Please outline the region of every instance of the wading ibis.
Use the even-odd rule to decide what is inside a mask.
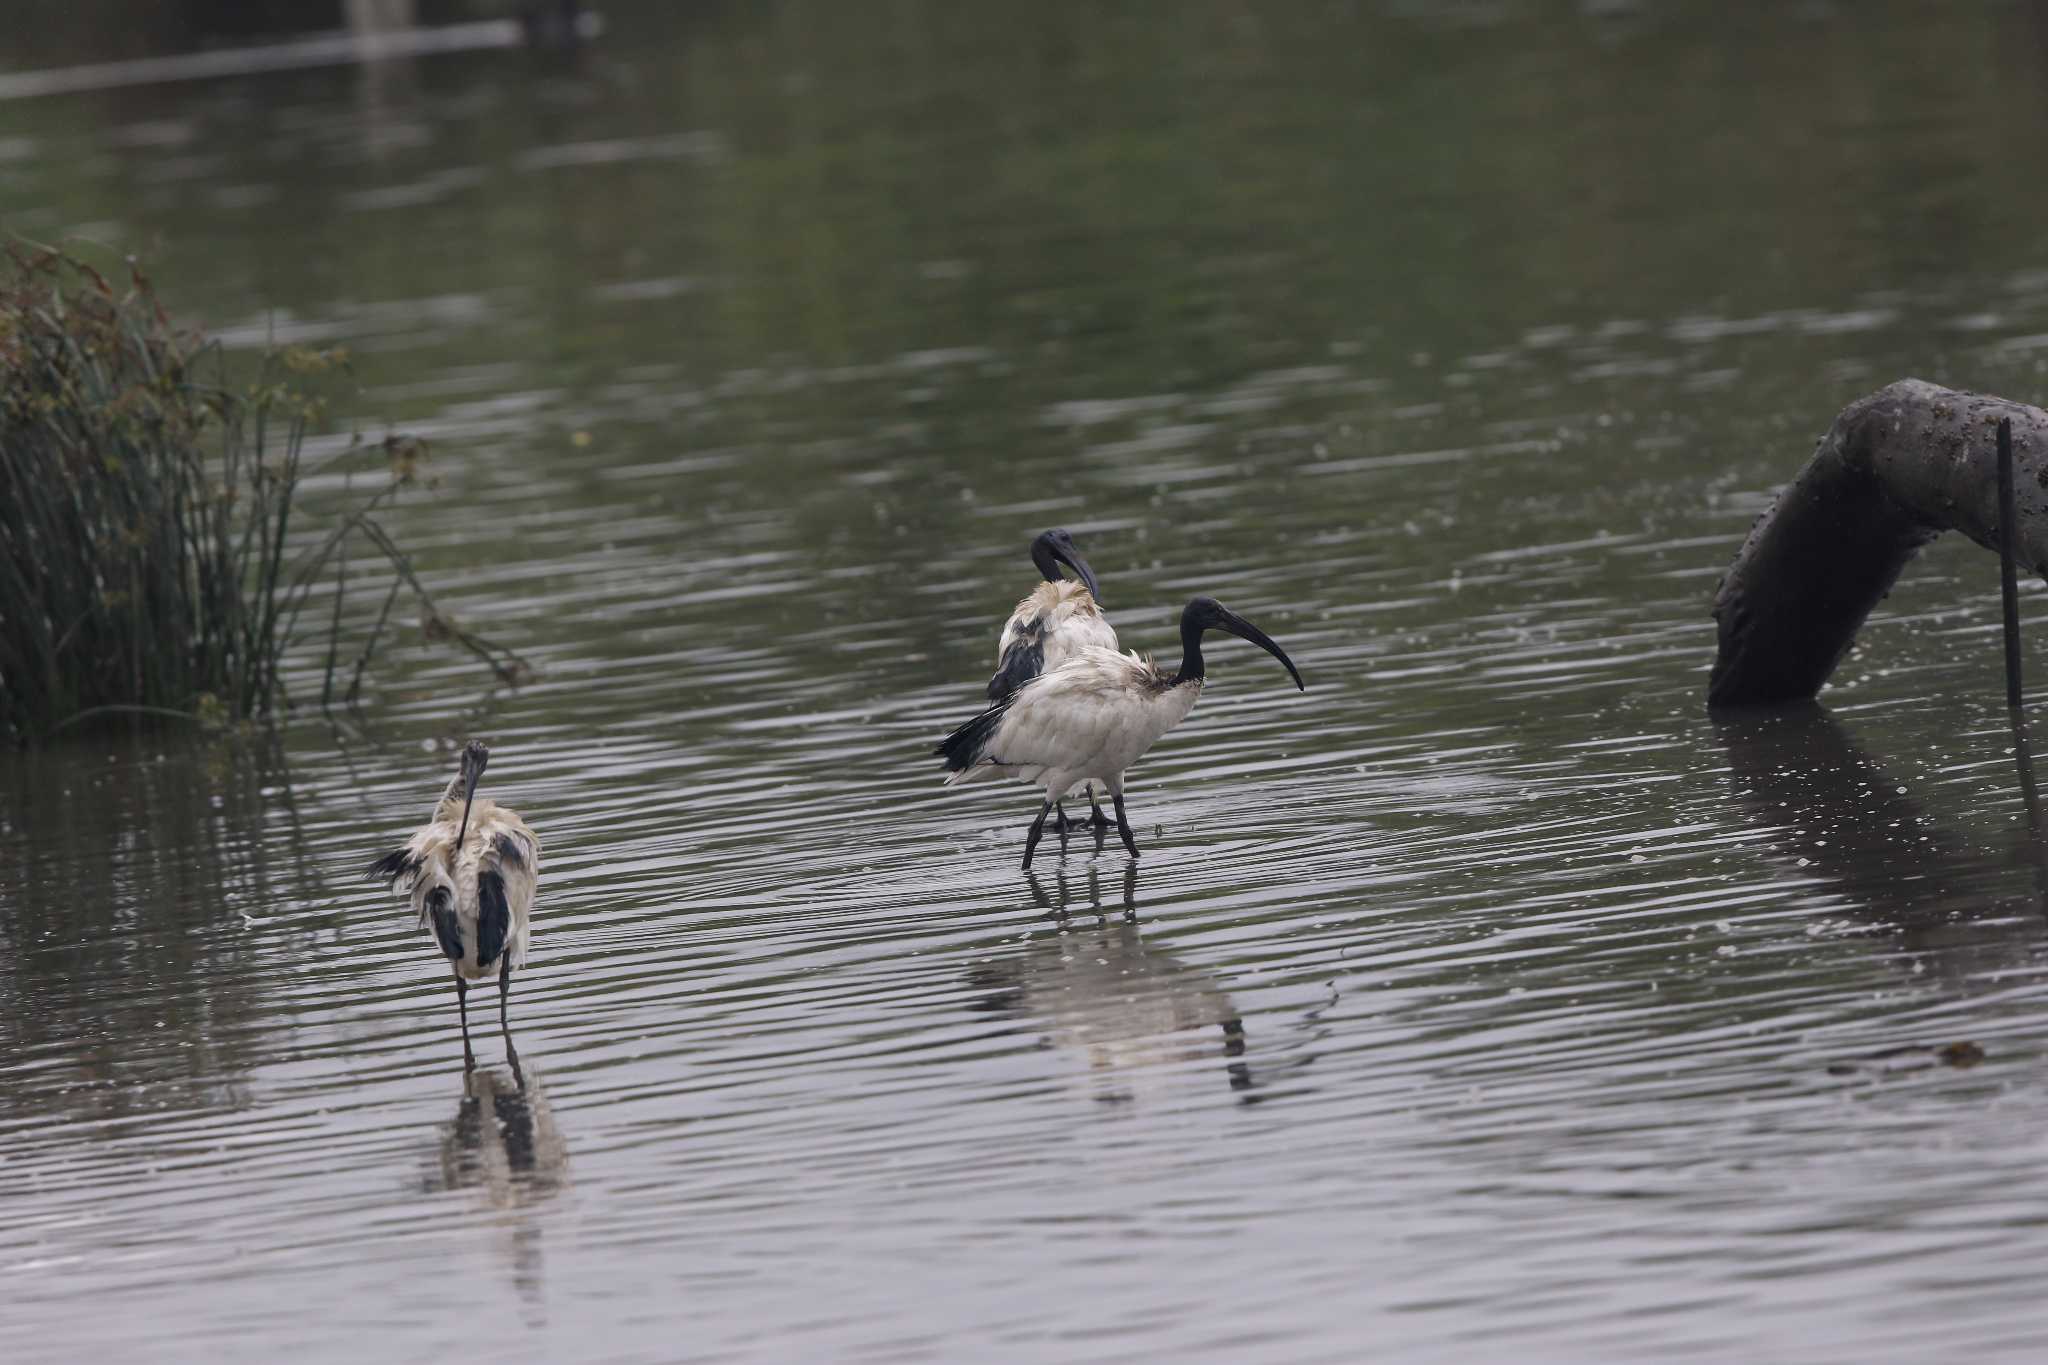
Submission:
[[[986,687],[990,703],[1002,702],[1030,680],[1059,667],[1086,647],[1118,650],[1118,638],[1100,609],[1098,580],[1066,530],[1057,528],[1044,531],[1031,542],[1031,558],[1044,581],[1018,603],[1000,631],[997,669]],[[1107,828],[1092,783],[1087,789],[1094,825]],[[1064,835],[1069,823],[1056,799],[1056,829]],[[1061,577],[1061,564],[1073,570],[1078,582]]]
[[[1183,658],[1172,673],[1137,655],[1085,646],[1057,668],[1042,673],[953,732],[934,752],[944,758],[948,785],[990,777],[1014,777],[1043,788],[1044,801],[1027,835],[1023,866],[1028,869],[1047,817],[1061,796],[1081,781],[1100,781],[1112,795],[1119,833],[1132,858],[1139,854],[1125,811],[1122,774],[1157,740],[1192,712],[1206,679],[1201,637],[1209,629],[1221,630],[1260,645],[1284,665],[1299,688],[1306,689],[1297,668],[1281,647],[1260,629],[1210,597],[1196,597],[1182,611],[1180,627]]]
[[[486,745],[473,739],[463,749],[459,768],[435,806],[429,821],[404,845],[374,862],[367,874],[396,886],[400,878],[421,926],[429,929],[452,969],[457,987],[466,1065],[476,1065],[467,1026],[466,997],[470,981],[498,978],[501,1027],[511,1053],[508,1014],[509,987],[514,970],[523,963],[529,939],[529,918],[540,870],[540,842],[519,814],[474,794],[490,757]]]

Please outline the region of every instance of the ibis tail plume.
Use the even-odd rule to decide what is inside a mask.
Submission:
[[[1044,580],[1019,602],[1002,627],[998,645],[998,668],[986,687],[989,703],[1001,703],[1034,678],[1058,668],[1082,650],[1093,647],[1117,651],[1118,637],[1101,611],[1097,578],[1065,529],[1053,528],[1040,533],[1031,544],[1031,559]],[[1086,784],[1093,821],[1098,828],[1109,827],[1097,801],[1093,784]],[[1056,829],[1065,834],[1069,824],[1056,799]],[[1079,581],[1062,577],[1061,565],[1071,569]]]
[[[499,986],[501,1027],[511,1051],[508,1015],[509,989],[514,970],[523,963],[529,940],[529,921],[540,872],[540,841],[518,813],[474,794],[489,760],[489,749],[477,740],[464,747],[458,770],[436,804],[429,820],[406,844],[376,860],[367,874],[403,888],[422,928],[430,930],[442,955],[449,961],[456,982],[466,1065],[476,1065],[467,1024],[466,997],[470,982],[496,977]]]
[[[948,785],[990,777],[1014,777],[1043,788],[1044,801],[1027,835],[1023,866],[1028,869],[1046,821],[1061,796],[1081,782],[1100,782],[1112,796],[1119,835],[1132,858],[1139,854],[1125,811],[1123,773],[1159,739],[1192,712],[1207,678],[1202,635],[1211,628],[1258,644],[1282,663],[1299,688],[1306,689],[1298,669],[1282,648],[1260,629],[1210,597],[1196,597],[1182,611],[1180,626],[1182,657],[1177,670],[1163,670],[1147,658],[1098,647],[1082,647],[1058,667],[1044,671],[953,732],[934,751],[945,760]]]

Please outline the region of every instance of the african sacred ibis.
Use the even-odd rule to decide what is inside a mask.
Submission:
[[[466,999],[469,982],[496,976],[499,986],[501,1027],[511,1051],[507,1004],[512,973],[523,962],[529,939],[529,918],[538,882],[540,842],[519,814],[488,800],[475,801],[475,791],[490,757],[486,745],[473,739],[464,748],[459,766],[426,824],[402,847],[375,861],[367,874],[394,884],[406,877],[406,892],[422,927],[429,927],[443,955],[449,960],[456,982],[467,1066],[476,1065],[467,1026]]]
[[[999,635],[998,669],[987,684],[988,701],[1000,702],[1028,680],[1057,667],[1083,647],[1118,648],[1117,636],[1099,611],[1099,583],[1065,529],[1050,529],[1037,536],[1031,544],[1031,558],[1045,580],[1016,605]],[[1079,581],[1063,578],[1059,570],[1061,563],[1073,569]]]
[[[1210,597],[1191,599],[1181,616],[1182,660],[1171,674],[1144,658],[1086,646],[1060,666],[1040,675],[953,732],[934,751],[945,759],[948,786],[986,776],[1015,777],[1043,788],[1044,802],[1028,833],[1022,866],[1028,869],[1048,815],[1059,798],[1080,781],[1100,781],[1112,795],[1119,833],[1132,858],[1139,852],[1124,809],[1123,773],[1158,739],[1191,713],[1205,682],[1202,633],[1216,628],[1257,644],[1280,660],[1299,687],[1306,690],[1298,670],[1282,648],[1261,630]]]
[[[1016,605],[999,635],[997,670],[986,687],[989,702],[1000,703],[1031,679],[1057,668],[1085,647],[1118,650],[1117,636],[1100,610],[1098,581],[1066,530],[1055,528],[1044,531],[1031,542],[1031,559],[1045,580]],[[1094,824],[1107,828],[1092,783],[1087,789]],[[1056,799],[1056,830],[1065,834],[1069,823]],[[1079,581],[1062,578],[1059,565],[1071,567]]]

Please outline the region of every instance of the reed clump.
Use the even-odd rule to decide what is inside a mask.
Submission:
[[[512,682],[525,668],[516,657],[447,623],[376,515],[417,478],[422,447],[401,437],[344,451],[334,460],[370,458],[379,466],[371,483],[309,523],[300,498],[307,431],[322,407],[307,378],[338,363],[336,353],[289,349],[270,355],[253,381],[233,382],[217,348],[173,326],[139,268],[118,288],[86,262],[62,251],[11,243],[0,263],[0,735],[24,743],[97,716],[158,714],[227,722],[265,718],[290,703],[281,678],[290,647],[318,631],[327,637],[322,703],[353,702],[401,592],[413,593],[426,620]],[[343,649],[349,551],[360,544],[391,567],[389,588],[365,640]]]

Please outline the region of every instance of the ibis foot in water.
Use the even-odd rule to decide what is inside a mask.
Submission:
[[[1016,777],[1043,789],[1043,805],[1026,846],[1026,867],[1054,804],[1085,783],[1097,783],[1114,798],[1119,835],[1134,859],[1139,853],[1121,795],[1125,773],[1155,742],[1189,715],[1207,682],[1201,637],[1213,628],[1259,645],[1281,663],[1298,688],[1306,686],[1292,660],[1266,633],[1209,597],[1192,598],[1181,614],[1182,657],[1179,668],[1171,673],[1141,658],[1086,646],[1057,668],[1039,673],[950,733],[934,750],[944,761],[948,785],[989,777]]]
[[[1054,831],[1064,837],[1072,831],[1087,828],[1100,832],[1115,828],[1115,822],[1104,814],[1090,792],[1091,816],[1086,820],[1070,819],[1064,815],[1063,803],[1056,801]]]
[[[1077,820],[1073,822],[1076,829],[1085,826],[1100,830],[1114,827],[1113,822],[1104,815],[1097,796],[1095,783],[1082,783],[1082,789],[1088,800],[1091,813],[1089,819],[1085,822]]]
[[[468,983],[499,976],[501,1030],[509,1038],[509,987],[513,969],[522,964],[530,934],[530,914],[537,886],[540,847],[538,837],[515,812],[475,793],[489,761],[489,748],[474,739],[464,745],[459,767],[434,808],[433,817],[407,843],[377,859],[366,872],[402,890],[411,903],[417,924],[431,931],[440,956],[450,965],[456,980],[466,1065],[476,1066],[467,1020]]]
[[[1037,846],[1043,834],[1047,815],[1057,809],[1057,803],[1046,802],[1027,833],[1026,848],[1021,866],[1022,870],[1029,870]],[[1102,851],[1107,830],[1114,824],[1105,819],[1100,825],[1095,825],[1095,851],[1098,855]],[[1070,830],[1089,827],[1092,822],[1071,821],[1066,828],[1054,827],[1060,839],[1063,852]],[[1123,827],[1124,842],[1134,858],[1138,855],[1127,825]]]

